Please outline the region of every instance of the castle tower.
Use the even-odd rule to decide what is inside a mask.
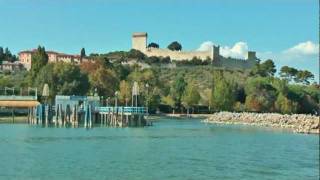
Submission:
[[[255,51],[248,51],[247,58],[247,60],[257,60],[256,53]]]
[[[135,32],[137,33],[133,33],[132,38],[132,49],[134,49],[138,50],[142,52],[145,52],[146,51],[147,43],[147,33],[143,32]]]
[[[211,59],[215,60],[219,60],[220,52],[220,46],[215,46],[215,44],[212,48],[213,52],[212,51],[213,55],[213,58]]]

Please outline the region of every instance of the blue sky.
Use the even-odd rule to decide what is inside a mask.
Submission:
[[[88,53],[96,52],[101,53],[117,50],[129,50],[131,46],[131,33],[138,31],[148,32],[150,41],[158,42],[161,47],[165,47],[171,42],[176,40],[182,43],[184,50],[198,49],[203,42],[209,42],[220,45],[225,49],[225,54],[241,56],[243,50],[256,50],[262,59],[270,58],[274,60],[278,66],[289,65],[303,69],[307,69],[318,75],[319,68],[318,53],[314,48],[318,49],[319,34],[318,5],[318,0],[160,0],[79,0],[0,0],[0,46],[8,47],[15,53],[27,49],[31,49],[40,44],[49,49],[69,53],[79,53],[80,47],[85,47]]]

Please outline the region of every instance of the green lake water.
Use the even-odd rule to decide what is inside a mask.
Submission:
[[[73,179],[82,180],[95,179],[100,180],[105,179],[120,180],[157,180],[220,179],[257,179],[298,180],[319,179],[319,137],[315,135],[294,134],[289,132],[253,127],[225,125],[210,125],[202,123],[198,120],[182,119],[164,119],[154,122],[152,127],[138,128],[119,128],[95,127],[90,129],[80,128],[51,128],[25,124],[0,124],[0,179],[8,180],[13,179],[33,180],[40,179]]]

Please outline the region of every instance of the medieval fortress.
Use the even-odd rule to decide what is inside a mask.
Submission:
[[[220,55],[220,46],[212,46],[209,50],[205,51],[174,51],[167,49],[163,49],[151,47],[147,47],[148,40],[148,36],[146,32],[139,33],[133,33],[132,38],[132,48],[140,51],[147,56],[168,57],[172,60],[178,61],[185,60],[192,60],[193,58],[197,58],[203,60],[211,60],[213,65],[219,67],[225,68],[248,69],[252,67],[261,60],[256,57],[256,53],[253,51],[248,51],[247,59],[239,59],[228,57],[224,57]],[[48,58],[48,63],[63,62],[79,64],[85,61],[91,61],[90,57],[80,57],[80,55],[73,55],[52,51],[46,51]],[[28,70],[32,69],[31,68],[32,62],[32,55],[37,51],[35,50],[37,49],[31,50],[22,51],[18,53],[19,57],[19,62],[13,64],[8,63],[0,65],[0,70],[3,69],[11,70],[20,69],[23,67]]]
[[[167,49],[155,48],[151,47],[147,47],[148,37],[147,33],[143,32],[137,32],[132,34],[132,49],[138,50],[144,53],[148,57],[152,56],[165,57],[169,56],[171,60],[177,60],[175,61],[184,60],[190,60],[196,58],[203,60],[207,60],[208,59],[212,60],[212,64],[219,67],[247,69],[252,67],[260,61],[256,56],[256,52],[252,51],[248,51],[247,59],[239,59],[221,56],[219,50],[220,52],[220,46],[213,46],[209,50],[205,51],[174,51]]]

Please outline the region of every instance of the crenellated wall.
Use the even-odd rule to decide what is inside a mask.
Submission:
[[[144,53],[148,56],[160,56],[165,57],[169,56],[171,60],[190,60],[195,57],[201,59],[201,60],[212,59],[213,57],[212,49],[211,51],[172,51],[168,49],[149,48],[148,47]]]
[[[248,58],[246,59],[227,58],[220,55],[220,46],[212,46],[211,50],[203,51],[173,51],[168,49],[152,48],[153,47],[147,48],[147,33],[133,33],[132,38],[132,49],[138,50],[142,52],[146,55],[150,57],[151,56],[165,57],[169,56],[171,60],[190,60],[195,57],[199,59],[204,60],[211,59],[214,66],[230,68],[244,69],[248,69],[254,66],[260,60],[256,57],[256,53],[253,51],[248,51]]]

